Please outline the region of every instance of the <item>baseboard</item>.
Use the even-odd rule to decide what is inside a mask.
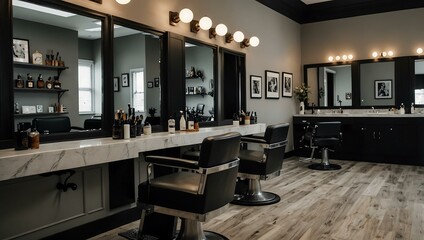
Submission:
[[[129,209],[107,217],[73,228],[50,236],[44,238],[41,240],[55,240],[59,239],[64,240],[69,240],[86,239],[100,234],[116,228],[134,221],[140,219],[140,210],[136,207]]]

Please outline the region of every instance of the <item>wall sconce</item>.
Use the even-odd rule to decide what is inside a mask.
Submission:
[[[243,48],[251,46],[250,45],[249,39],[245,39],[240,43],[240,47]]]
[[[132,1],[130,0],[116,0],[116,2],[122,5],[128,4],[128,3]]]
[[[353,55],[352,54],[348,54],[348,55],[345,54],[340,57],[338,54],[336,57],[330,56],[328,57],[328,61],[333,62],[334,60],[337,61],[343,60],[344,61],[351,60],[353,59]]]
[[[193,13],[190,9],[186,8],[183,8],[179,13],[170,11],[169,14],[169,23],[170,25],[175,26],[178,22],[189,23],[193,20]]]
[[[379,56],[383,58],[389,57],[393,57],[394,56],[394,52],[390,50],[388,52],[384,51],[380,53],[379,53],[375,51],[372,53],[372,57],[375,58],[379,57]]]
[[[423,49],[421,48],[417,48],[417,50],[416,51],[418,55],[421,55],[423,53]]]
[[[194,33],[196,33],[200,30],[199,21],[195,20],[192,20],[190,23],[190,31]]]
[[[228,29],[225,24],[220,23],[222,24],[218,24],[215,28],[210,28],[209,31],[209,38],[214,38],[217,36],[215,35],[221,36],[225,36],[227,33]]]
[[[259,38],[258,38],[255,36],[254,36],[249,39],[245,39],[240,43],[240,47],[243,48],[248,47],[250,46],[255,47],[259,45]]]
[[[211,28],[212,24],[212,20],[208,17],[203,17],[199,20],[201,21],[193,20],[190,23],[190,31],[196,33],[201,29],[205,30],[209,30]]]
[[[234,40],[233,35],[234,34],[228,33],[225,35],[225,39],[226,43],[230,43]]]

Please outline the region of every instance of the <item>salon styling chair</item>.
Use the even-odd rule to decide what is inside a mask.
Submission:
[[[139,185],[139,194],[138,205],[141,210],[141,216],[140,225],[138,233],[138,239],[143,239],[144,233],[143,229],[145,216],[154,213],[158,213],[181,218],[181,227],[178,234],[177,239],[227,239],[226,237],[214,232],[203,231],[201,222],[204,222],[223,213],[233,199],[239,163],[238,159],[241,134],[233,132],[224,134],[205,138],[201,145],[200,155],[198,161],[177,158],[158,156],[146,156],[146,161],[148,164],[148,180]],[[177,170],[172,173],[152,178],[154,169],[154,165],[164,166]]]
[[[48,118],[34,118],[32,122],[32,127],[36,129],[39,133],[43,134],[62,133],[66,132],[70,132],[73,130],[81,131],[86,129],[80,127],[72,126],[69,117],[52,117]]]
[[[308,126],[302,140],[305,146],[312,149],[311,159],[313,157],[315,149],[321,150],[321,162],[312,164],[308,166],[310,169],[319,170],[336,170],[341,169],[341,166],[336,164],[330,164],[328,156],[328,152],[331,148],[333,151],[336,146],[340,145],[342,139],[341,126],[341,122],[336,121],[332,122],[317,122]]]
[[[276,203],[280,201],[280,197],[276,194],[269,192],[263,192],[261,189],[260,180],[268,180],[280,175],[281,170],[285,153],[285,147],[287,143],[287,136],[290,124],[286,123],[285,123],[268,126],[263,137],[250,136],[246,137],[242,137],[242,143],[258,145],[260,150],[241,149],[239,154],[240,162],[236,191],[234,195],[233,204],[253,206],[260,205],[266,205]]]

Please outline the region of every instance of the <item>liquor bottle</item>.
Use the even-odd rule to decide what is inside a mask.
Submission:
[[[46,88],[48,89],[52,89],[53,87],[53,82],[51,81],[51,77],[49,77],[47,81],[45,83]]]
[[[16,80],[15,78],[15,87],[18,88],[24,88],[24,81],[19,73]]]
[[[55,79],[53,83],[53,88],[56,89],[61,89],[61,82],[60,84],[58,76],[54,76],[54,80]]]
[[[44,88],[45,84],[43,79],[42,74],[39,74],[37,82],[37,88]]]
[[[180,111],[181,115],[180,122],[180,131],[182,131],[186,130],[186,121],[184,117],[184,112],[182,111]]]
[[[29,88],[34,88],[34,82],[32,77],[28,72],[27,77],[26,87]]]

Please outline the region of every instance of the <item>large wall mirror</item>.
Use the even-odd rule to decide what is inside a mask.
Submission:
[[[196,115],[199,122],[204,123],[215,121],[215,104],[216,66],[216,56],[217,48],[208,45],[202,44],[192,40],[186,40],[185,45],[185,94],[186,110],[188,113]]]
[[[306,68],[306,74],[305,76],[307,85],[310,87],[311,91],[310,98],[308,101],[309,105],[315,104],[313,106],[324,107],[347,106],[352,106],[352,69],[350,63],[345,65],[312,66]]]
[[[105,18],[96,14],[91,15],[86,11],[76,8],[69,8],[69,4],[47,5],[35,4],[14,0],[13,5],[13,66],[14,88],[14,115],[15,129],[18,123],[32,123],[43,136],[60,135],[98,131],[102,128],[102,117],[104,113],[104,78],[103,63],[104,55],[103,48],[104,22]]]
[[[414,97],[414,103],[417,105],[424,105],[424,59],[417,59],[414,64],[415,66],[415,78]]]
[[[161,112],[161,34],[144,29],[141,25],[131,22],[114,19],[114,40],[113,44],[114,48],[114,107],[115,111],[121,109],[127,112],[128,104],[135,109],[135,116],[142,116],[143,122],[148,122],[152,125],[160,125]]]
[[[361,101],[360,106],[391,106],[395,105],[395,61],[388,61],[386,62],[380,62],[360,63],[360,97]]]

